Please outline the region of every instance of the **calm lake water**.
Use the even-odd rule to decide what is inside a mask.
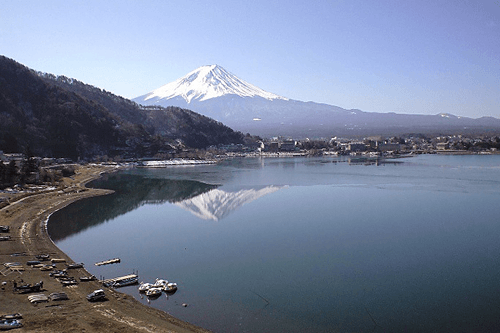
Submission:
[[[232,159],[216,165],[159,169],[132,169],[106,176],[91,186],[117,190],[113,195],[80,201],[53,215],[49,222],[49,233],[58,246],[77,262],[84,262],[90,273],[108,278],[139,271],[141,281],[152,282],[158,277],[178,283],[179,289],[174,295],[149,302],[138,293],[137,286],[121,288],[146,304],[161,309],[181,319],[217,332],[488,332],[500,330],[500,156],[421,156],[375,163],[336,157],[304,158]],[[123,259],[120,264],[97,267],[92,263],[117,257]]]

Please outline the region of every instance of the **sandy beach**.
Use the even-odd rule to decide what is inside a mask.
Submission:
[[[78,166],[73,177],[64,179],[62,185],[56,190],[31,193],[1,194],[9,199],[10,204],[0,209],[0,225],[9,226],[11,231],[0,236],[10,236],[10,240],[0,241],[0,315],[21,313],[23,327],[13,331],[26,332],[198,332],[209,332],[203,329],[177,319],[162,311],[143,305],[131,296],[104,287],[97,281],[81,282],[73,286],[64,286],[57,280],[49,276],[50,271],[45,271],[29,266],[26,262],[34,260],[36,255],[47,254],[52,258],[63,259],[67,262],[56,263],[57,269],[63,269],[73,261],[52,242],[47,233],[45,225],[50,214],[78,200],[90,197],[111,194],[108,190],[86,188],[84,184],[99,177],[102,173],[115,171],[114,167],[92,165]],[[56,292],[65,292],[69,300],[51,301],[32,305],[27,297],[37,293],[25,294],[14,292],[14,284],[33,284],[43,281],[43,287],[40,292],[46,295]],[[107,301],[92,303],[87,301],[85,297],[92,291],[101,288],[105,289]],[[71,276],[78,277],[91,275],[83,268],[70,270]],[[12,262],[20,263],[23,269],[13,270],[6,268],[3,264]]]

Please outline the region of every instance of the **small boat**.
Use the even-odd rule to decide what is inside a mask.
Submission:
[[[73,278],[66,280],[60,280],[60,283],[64,286],[69,286],[76,285],[79,283]]]
[[[48,297],[44,294],[37,294],[29,296],[28,295],[28,300],[33,304],[35,304],[43,302],[47,302],[49,301]]]
[[[25,269],[21,263],[17,262],[10,262],[8,263],[4,263],[3,265],[7,268],[14,271],[14,270],[19,271],[24,271]]]
[[[46,271],[53,270],[55,266],[51,265],[44,265],[41,267],[40,268],[41,271]]]
[[[40,292],[43,288],[43,281],[40,281],[40,282],[33,285],[29,284],[18,286],[16,282],[14,282],[14,291],[20,294],[24,294],[34,292]]]
[[[117,288],[122,287],[137,284],[138,282],[138,278],[136,277],[130,277],[132,278],[123,279],[115,281],[111,286]]]
[[[66,293],[62,292],[54,292],[49,295],[49,299],[53,301],[63,300],[67,300],[69,299]]]
[[[141,282],[140,286],[138,288],[139,292],[145,293],[146,291],[152,287],[153,287],[153,284],[149,283],[147,283]]]
[[[66,262],[66,260],[61,258],[52,258],[51,261],[53,263],[62,263]]]
[[[19,313],[14,313],[10,314],[2,315],[0,317],[0,320],[11,319],[22,319],[22,315]]]
[[[146,292],[146,296],[153,298],[161,295],[162,293],[162,289],[157,287],[151,287],[153,288],[149,288]]]
[[[161,288],[165,288],[168,284],[168,281],[167,280],[159,279],[157,278],[154,284],[153,283],[153,287]]]
[[[84,276],[79,278],[81,282],[82,280],[82,282],[85,281],[92,281],[97,280],[96,276],[94,275],[90,276]]]
[[[59,281],[67,281],[74,280],[74,277],[66,276],[61,276],[56,279]]]
[[[169,283],[162,289],[167,293],[174,293],[177,289],[177,284],[175,283]]]
[[[40,261],[46,261],[50,260],[50,255],[48,254],[38,254],[40,255],[36,255],[35,258]]]
[[[68,275],[67,271],[63,270],[54,270],[53,272],[49,273],[50,278],[51,277],[58,278],[63,277],[67,277]]]
[[[72,269],[83,268],[84,264],[82,263],[74,263],[72,264],[67,264],[67,269]]]

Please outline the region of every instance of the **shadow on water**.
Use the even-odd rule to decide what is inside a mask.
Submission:
[[[53,241],[57,242],[69,236],[80,232],[88,228],[108,221],[146,204],[161,204],[166,202],[175,203],[195,197],[218,187],[218,185],[211,185],[196,181],[146,178],[138,175],[122,174],[110,174],[90,183],[89,187],[110,189],[116,192],[107,196],[90,198],[72,204],[68,207],[53,214],[48,225],[48,232]]]

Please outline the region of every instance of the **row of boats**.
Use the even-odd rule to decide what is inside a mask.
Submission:
[[[145,295],[151,298],[158,297],[164,292],[168,294],[172,294],[176,292],[177,288],[177,284],[173,282],[169,282],[166,280],[157,278],[155,283],[147,283],[143,282],[139,285],[138,289],[140,293],[145,293]]]
[[[153,297],[160,296],[164,292],[171,295],[177,291],[177,284],[166,280],[157,278],[154,283],[141,282],[138,288],[139,292],[144,294],[150,298],[155,298]],[[110,280],[103,283],[104,286],[109,287],[117,288],[131,285],[138,284],[138,275],[130,275],[128,276]]]

